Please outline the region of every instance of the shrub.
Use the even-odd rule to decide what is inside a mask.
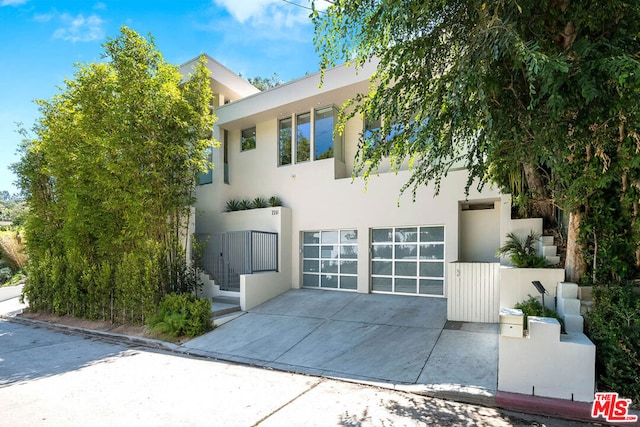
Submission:
[[[0,268],[0,284],[3,284],[7,282],[12,278],[13,274],[11,268],[7,267],[2,267],[4,268]]]
[[[530,295],[528,299],[519,303],[515,304],[514,308],[522,310],[524,317],[524,328],[527,329],[528,325],[527,320],[529,316],[546,317],[554,318],[558,320],[561,326],[561,329],[564,330],[564,321],[560,317],[557,312],[547,307],[543,307],[541,303],[534,297]]]
[[[234,199],[230,199],[232,200],[227,201],[226,206],[226,211],[229,212],[242,210],[241,209],[240,201]]]
[[[253,200],[252,204],[254,208],[265,208],[269,206],[269,204],[267,200],[261,197],[258,197]]]
[[[276,196],[271,196],[268,200],[261,197],[257,197],[252,200],[247,199],[241,200],[232,199],[227,201],[225,209],[226,212],[238,211],[243,210],[247,210],[256,208],[277,207],[282,206],[282,200]]]
[[[149,319],[147,324],[153,331],[174,337],[183,336],[195,337],[211,330],[212,329],[210,317],[211,313],[211,307],[210,302],[206,299],[198,299],[191,294],[168,294],[160,304],[157,314]]]
[[[640,294],[634,292],[632,283],[620,283],[594,286],[593,291],[594,304],[586,317],[587,335],[596,345],[596,367],[599,390],[615,391],[625,398],[630,398],[636,407],[640,406]]]
[[[535,247],[536,242],[540,239],[539,235],[532,230],[524,240],[519,239],[515,234],[511,232],[506,235],[507,239],[506,244],[499,248],[496,254],[497,256],[508,255],[512,264],[517,267],[522,268],[539,268],[547,266],[545,257],[537,254]]]
[[[246,199],[239,202],[240,206],[240,210],[249,210],[254,208],[253,202],[250,200]]]
[[[282,202],[279,197],[275,196],[271,196],[273,197],[270,197],[268,202],[271,207],[277,207],[282,206]]]

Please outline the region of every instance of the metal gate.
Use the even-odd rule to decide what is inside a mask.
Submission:
[[[206,235],[199,234],[197,237],[202,243],[207,239],[206,249],[203,258],[203,268],[216,282],[221,290],[238,292],[240,288],[240,275],[262,272],[278,271],[278,234],[273,232],[267,232],[247,230]]]

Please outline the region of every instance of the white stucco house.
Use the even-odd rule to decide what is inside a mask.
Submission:
[[[375,64],[369,64],[359,70],[342,65],[326,71],[322,86],[318,72],[262,92],[212,58],[208,58],[217,119],[212,133],[221,145],[210,152],[215,168],[200,177],[196,192],[195,233],[206,246],[203,263],[207,272],[204,292],[207,297],[234,297],[246,311],[292,288],[312,288],[334,292],[382,293],[447,299],[447,319],[455,321],[500,323],[500,360],[531,358],[531,363],[564,353],[569,364],[581,359],[587,372],[579,380],[558,380],[560,374],[543,366],[530,378],[501,366],[500,390],[526,394],[532,389],[545,390],[543,395],[567,399],[588,400],[593,393],[595,348],[582,333],[581,317],[575,335],[560,336],[559,326],[538,322],[530,328],[540,332],[523,339],[523,321],[499,314],[502,308],[509,308],[536,292],[531,281],[541,281],[549,292],[545,305],[555,309],[556,290],[561,288],[559,298],[574,298],[570,292],[563,291],[564,270],[560,268],[532,269],[512,269],[495,255],[509,231],[524,237],[531,231],[542,233],[542,219],[511,219],[511,198],[488,186],[480,193],[473,188],[468,196],[463,193],[468,174],[464,168],[452,169],[442,181],[438,197],[431,185],[421,188],[414,203],[410,194],[400,199],[400,188],[409,179],[410,170],[391,171],[389,165],[382,165],[367,187],[361,177],[353,177],[353,162],[361,134],[367,130],[361,116],[349,119],[341,136],[334,133],[339,108],[348,98],[367,91]],[[229,205],[274,197],[273,206],[227,212]],[[559,261],[552,237],[543,237],[539,251],[555,264]],[[181,72],[187,77],[197,58],[181,66]]]
[[[351,176],[359,138],[364,130],[364,121],[357,117],[348,121],[342,135],[333,135],[339,108],[347,99],[367,90],[375,63],[358,70],[346,65],[327,70],[321,86],[319,72],[262,92],[212,58],[208,58],[217,118],[213,134],[221,145],[212,151],[213,171],[200,177],[197,189],[195,232],[208,239],[207,268],[213,281],[208,281],[206,295],[238,296],[243,309],[248,309],[288,289],[305,287],[347,292],[374,292],[456,299],[453,266],[465,262],[486,263],[492,268],[500,266],[495,254],[505,233],[516,229],[541,231],[541,220],[529,220],[524,224],[513,224],[509,197],[487,186],[481,193],[473,190],[468,197],[463,194],[468,172],[463,168],[452,170],[442,182],[439,196],[428,186],[421,188],[414,203],[410,195],[400,198],[400,189],[409,177],[409,170],[392,171],[383,165],[366,187],[363,178]],[[283,206],[225,213],[228,201],[267,199],[275,195]],[[482,303],[492,317],[482,320],[497,322],[499,308],[497,289],[489,290],[492,301]],[[181,73],[187,75],[195,59],[181,66]],[[250,236],[247,231],[265,232]]]

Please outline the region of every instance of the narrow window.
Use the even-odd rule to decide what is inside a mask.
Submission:
[[[297,115],[296,126],[296,163],[303,162],[310,160],[310,143],[311,137],[310,114],[309,112]]]
[[[279,153],[278,166],[288,165],[292,163],[292,120],[290,116],[289,118],[283,119],[279,121]]]
[[[333,107],[327,107],[316,110],[315,114],[314,133],[315,148],[314,159],[317,160],[333,158],[335,155],[334,138],[335,112]]]
[[[198,175],[198,184],[201,185],[208,184],[212,183],[212,169],[209,165],[206,172],[200,172]],[[207,150],[205,155],[207,160],[209,164],[210,165],[212,161],[212,149],[210,146]]]
[[[256,148],[256,127],[251,127],[253,128],[246,129],[241,132],[241,151],[251,150]]]
[[[223,171],[224,177],[224,182],[225,184],[229,184],[229,174],[228,151],[228,132],[227,130],[223,130],[223,155],[224,173]]]

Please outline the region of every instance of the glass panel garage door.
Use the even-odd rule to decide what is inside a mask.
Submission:
[[[440,296],[444,296],[444,226],[427,226],[423,227],[396,227],[372,229],[371,236],[371,284],[373,292],[378,292]]]
[[[303,232],[302,260],[303,264],[303,286],[351,290],[356,290],[357,286],[357,230],[331,230],[327,231],[307,231]]]

